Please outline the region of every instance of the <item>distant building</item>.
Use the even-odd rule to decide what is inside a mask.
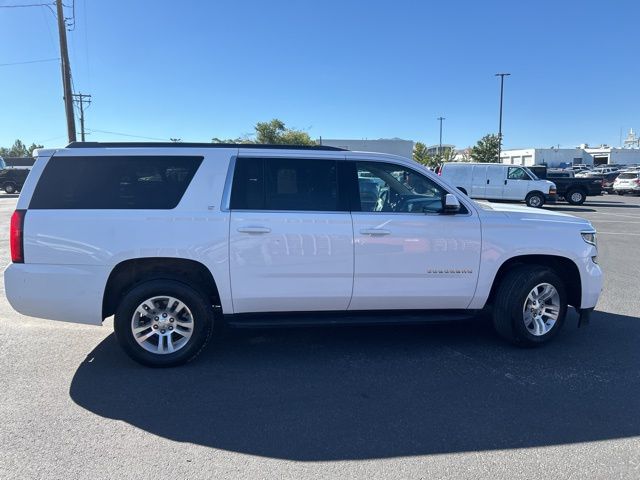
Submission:
[[[444,156],[448,157],[451,151],[455,150],[455,145],[447,144],[442,144],[441,149],[439,144],[427,147],[427,152],[429,156],[434,157],[440,154]]]
[[[633,128],[631,128],[624,142],[623,147],[623,148],[628,149],[640,148],[640,137],[637,136],[633,130]]]
[[[399,138],[370,140],[366,139],[359,140],[351,139],[327,139],[321,138],[321,144],[324,145],[338,147],[353,151],[367,151],[384,153],[402,156],[408,158],[412,158],[414,142],[410,140],[404,140]]]
[[[622,148],[611,147],[607,145],[602,145],[594,148],[584,144],[579,147],[573,148],[535,148],[503,150],[500,155],[502,163],[527,166],[539,164],[545,164],[550,167],[564,168],[573,165],[582,164],[593,166],[611,164],[627,165],[640,164],[640,149],[629,146]],[[630,145],[637,140],[631,140]]]

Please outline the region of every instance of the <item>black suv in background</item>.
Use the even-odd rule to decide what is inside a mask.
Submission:
[[[25,168],[5,168],[0,170],[0,189],[4,190],[8,194],[12,194],[21,190],[29,173],[30,170]]]

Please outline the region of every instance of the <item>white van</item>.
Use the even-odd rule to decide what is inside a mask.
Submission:
[[[546,202],[556,202],[556,184],[547,180],[540,180],[526,167],[503,164],[483,163],[449,162],[443,165],[441,172],[442,177],[454,185],[464,193],[473,198],[486,199],[524,201],[531,207],[540,207]]]

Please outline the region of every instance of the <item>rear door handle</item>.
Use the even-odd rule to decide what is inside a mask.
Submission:
[[[387,235],[391,234],[391,231],[384,229],[378,229],[374,228],[372,229],[364,229],[360,230],[360,233],[364,235],[381,236]]]
[[[504,181],[504,185],[507,185],[507,181],[506,178]]]
[[[241,233],[263,234],[272,232],[271,231],[271,229],[267,227],[255,226],[249,226],[245,227],[241,227],[237,228],[237,231]]]
[[[490,180],[488,178],[486,181],[486,184],[490,184]]]

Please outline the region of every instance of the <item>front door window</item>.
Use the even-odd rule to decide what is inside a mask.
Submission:
[[[368,212],[441,213],[443,209],[443,199],[447,192],[441,187],[426,177],[408,168],[397,165],[375,162],[357,162],[357,169],[361,211]]]

